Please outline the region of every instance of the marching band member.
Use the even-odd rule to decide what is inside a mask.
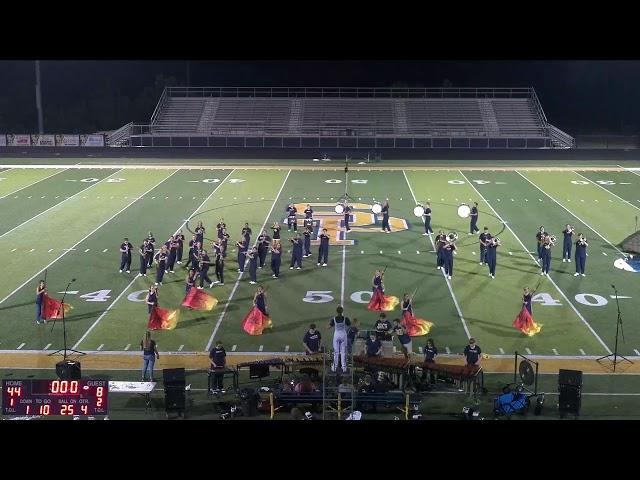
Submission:
[[[194,234],[192,238],[189,242],[188,260],[185,266],[185,268],[189,268],[191,264],[194,268],[196,265],[195,259],[198,257],[194,255],[194,250],[196,247],[197,242],[196,237]]]
[[[438,235],[436,237],[437,264],[437,269],[444,267],[445,257],[444,247],[446,244],[446,235],[443,230],[440,230]]]
[[[466,359],[466,366],[479,366],[481,357],[481,351],[480,347],[476,343],[475,338],[470,338],[467,346],[465,346],[463,353]]]
[[[202,221],[199,221],[195,229],[196,240],[202,245],[204,245],[204,237],[205,229],[203,225]]]
[[[573,276],[583,275],[581,276],[586,276],[584,272],[585,270],[588,243],[586,239],[581,232],[578,235],[578,239],[575,244],[576,248],[575,255],[576,273]]]
[[[292,256],[291,260],[290,269],[294,269],[294,264],[297,264],[296,269],[302,269],[302,241],[298,233],[296,233],[296,236],[290,240],[292,244]]]
[[[185,288],[187,295],[193,286],[194,287],[198,276],[198,272],[194,269],[190,269],[188,272],[185,283]]]
[[[222,230],[222,238],[220,239],[221,247],[221,251],[223,258],[226,258],[227,254],[228,241],[229,241],[230,236],[227,232],[225,227]]]
[[[217,233],[217,237],[218,239],[222,239],[223,237],[223,232],[226,228],[226,223],[224,223],[224,219],[222,218],[221,218],[219,223],[216,225]]]
[[[279,274],[281,262],[281,253],[282,249],[281,244],[279,239],[274,239],[270,250],[271,252],[271,268],[273,273],[272,278],[279,278]]]
[[[376,270],[372,283],[373,284],[372,291],[374,294],[376,290],[376,289],[380,289],[383,294],[384,292],[383,278],[384,272],[383,274],[380,270]]]
[[[258,256],[259,256],[257,247],[255,246],[250,249],[248,253],[249,262],[250,284],[256,284],[257,280],[257,272]]]
[[[523,290],[522,307],[520,313],[518,314],[513,323],[514,327],[523,333],[528,336],[532,336],[540,332],[542,325],[540,324],[536,324],[533,319],[531,307],[532,295],[527,286]]]
[[[406,292],[401,303],[402,313],[402,324],[406,329],[409,336],[419,336],[428,334],[430,330],[433,326],[432,322],[419,318],[415,317],[412,310],[412,299]]]
[[[409,355],[412,352],[412,342],[411,338],[408,334],[406,329],[401,323],[400,318],[394,319],[393,330],[394,335],[397,337],[401,345],[401,350],[407,360]]]
[[[478,233],[479,229],[477,228],[478,212],[478,203],[474,201],[474,205],[471,209],[470,216],[470,234]]]
[[[305,229],[303,233],[304,237],[304,253],[303,257],[306,258],[311,256],[312,255],[311,250],[311,237],[313,232],[312,227],[313,226],[306,226]]]
[[[162,285],[163,278],[166,268],[166,261],[168,256],[168,252],[166,247],[164,244],[154,258],[157,266],[156,276],[156,280],[155,285]]]
[[[319,249],[318,260],[317,265],[320,266],[322,262],[322,267],[326,267],[328,263],[329,241],[329,236],[327,233],[327,229],[323,228],[322,232],[319,236],[320,244]]]
[[[203,289],[203,287],[205,280],[209,284],[209,288],[213,287],[213,282],[208,276],[208,271],[211,265],[211,261],[207,251],[203,249],[200,254],[198,265],[199,265],[199,270],[200,284],[199,289]]]
[[[177,257],[178,250],[179,244],[175,235],[170,237],[169,242],[169,254],[167,264],[168,269],[169,273],[174,273],[174,268]]]
[[[153,285],[149,287],[147,294],[145,298],[145,303],[147,304],[148,308],[148,312],[150,315],[153,308],[153,307],[158,306],[158,298],[157,287]]]
[[[182,264],[183,254],[183,250],[185,238],[184,234],[182,233],[182,229],[179,230],[179,231],[174,237],[178,244],[177,251],[177,264]]]
[[[351,230],[349,224],[350,217],[351,213],[351,209],[346,201],[344,203],[344,212],[343,210],[344,216],[344,222],[345,228],[347,232]]]
[[[545,237],[547,234],[545,231],[544,226],[540,226],[539,231],[536,235],[537,245],[538,259],[542,261],[542,257],[544,241]]]
[[[337,315],[330,320],[330,327],[334,328],[333,344],[334,354],[334,360],[331,368],[334,373],[336,371],[341,358],[341,364],[342,372],[346,374],[347,368],[347,358],[346,354],[347,348],[347,329],[350,325],[350,318],[343,316],[343,310],[342,306],[338,306],[336,310]]]
[[[273,227],[272,225],[273,235],[273,240],[280,240],[280,233],[281,227],[278,222],[274,222]]]
[[[563,235],[563,243],[562,262],[571,262],[572,238],[573,233],[574,229],[571,225],[567,224],[565,230],[562,231]]]
[[[36,323],[39,324],[47,322],[43,317],[44,303],[44,298],[47,293],[47,289],[44,280],[40,280],[37,287],[36,292]]]
[[[434,343],[433,339],[429,338],[426,345],[423,350],[424,354],[424,363],[435,363],[435,358],[438,354],[438,351]],[[422,379],[423,381],[427,380],[427,376],[429,376],[429,383],[434,384],[436,383],[437,379],[436,375],[434,374],[433,370],[429,369],[423,369]]]
[[[219,284],[220,286],[224,286],[224,258],[221,248],[216,251],[215,264],[215,269],[216,281],[213,282],[213,284]]]
[[[248,243],[244,239],[241,241],[236,243],[238,250],[237,258],[238,266],[238,272],[243,273],[244,271],[244,266],[245,266],[248,247]]]
[[[303,224],[305,228],[311,228],[312,230],[313,224],[313,210],[309,203],[304,211],[305,216],[304,223],[305,224]]]
[[[121,257],[121,262],[120,266],[119,273],[122,273],[125,269],[126,273],[130,273],[130,269],[132,258],[131,252],[134,246],[129,242],[128,238],[125,237],[123,242],[120,247]]]
[[[253,305],[252,309],[242,322],[242,327],[244,331],[251,335],[258,335],[262,334],[264,329],[272,327],[272,322],[268,315],[265,289],[260,285],[254,295]]]
[[[390,233],[391,231],[389,224],[389,203],[390,202],[386,201],[382,204],[382,209],[381,213],[383,214],[382,227],[382,231],[385,233]]]
[[[425,233],[422,235],[428,235],[432,233],[433,233],[433,231],[431,227],[431,219],[432,211],[430,207],[430,203],[428,201],[425,205],[423,216],[424,218],[424,223]]]
[[[293,205],[295,204],[289,204],[286,209],[288,216],[287,218],[288,230],[291,231],[292,227],[294,231],[297,231],[297,218],[296,216],[297,212],[297,208]]]
[[[488,241],[491,237],[488,227],[485,226],[482,233],[479,235],[480,253],[480,266],[487,262],[486,256]]]
[[[489,239],[487,247],[486,254],[487,263],[489,267],[489,274],[493,280],[495,278],[495,274],[497,259],[497,247],[500,246],[499,240],[495,237],[494,239],[493,237]]]
[[[250,244],[250,240],[252,232],[251,228],[250,228],[248,223],[245,223],[245,224],[242,230],[242,236],[244,237],[245,245],[248,247]]]
[[[556,244],[552,240],[552,235],[545,235],[544,240],[542,251],[542,268],[541,275],[546,275],[548,276],[550,268],[551,256],[551,248]]]
[[[148,240],[144,238],[143,244],[139,248],[139,254],[140,268],[138,276],[146,276],[147,266],[147,248],[149,244]]]
[[[313,323],[311,323],[308,330],[305,334],[303,338],[303,345],[305,349],[305,353],[310,355],[315,354],[320,352],[321,348],[321,333],[316,329],[316,325]]]
[[[454,241],[447,241],[445,245],[444,245],[442,249],[444,253],[444,265],[445,273],[450,281],[451,280],[453,271],[453,253],[456,249]]]
[[[151,247],[150,249],[151,253],[148,257],[148,268],[151,268],[153,264],[153,260],[154,256],[153,253],[155,250],[155,246],[156,240],[152,233],[153,232],[148,232],[148,242]]]
[[[379,318],[376,322],[375,326],[375,330],[377,338],[381,341],[389,341],[392,339],[391,335],[392,329],[392,325],[390,321],[386,319],[386,314],[383,312],[381,312]]]
[[[261,269],[263,268],[270,243],[271,239],[267,234],[265,229],[261,233],[258,237],[258,246],[259,268]]]

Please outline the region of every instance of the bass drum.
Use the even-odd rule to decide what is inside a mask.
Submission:
[[[374,214],[380,214],[382,211],[382,205],[378,203],[376,203],[372,205],[371,209]]]
[[[416,217],[420,217],[424,215],[425,210],[423,206],[419,205],[418,205],[414,208],[413,212]]]
[[[470,216],[471,211],[470,207],[466,204],[463,203],[458,207],[457,212],[458,216],[462,218],[466,218]]]

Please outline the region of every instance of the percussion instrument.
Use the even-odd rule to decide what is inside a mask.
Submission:
[[[457,212],[458,216],[462,218],[468,218],[471,212],[471,209],[467,204],[463,203],[458,207]]]
[[[423,206],[419,204],[415,206],[413,212],[416,217],[422,217],[424,214],[425,210]]]
[[[382,206],[379,202],[375,202],[372,206],[371,209],[374,214],[380,214],[382,211]]]

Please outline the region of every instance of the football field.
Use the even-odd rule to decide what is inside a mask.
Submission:
[[[617,312],[613,284],[617,287],[625,332],[619,352],[632,357],[640,354],[640,274],[622,269],[620,242],[636,231],[640,205],[640,169],[611,165],[589,168],[576,164],[553,169],[545,167],[497,167],[491,163],[446,168],[351,166],[347,191],[353,199],[352,230],[347,233],[333,207],[346,190],[343,164],[277,165],[261,168],[244,165],[189,166],[176,160],[161,165],[125,164],[107,160],[95,165],[77,165],[75,160],[58,159],[56,165],[0,166],[0,247],[4,272],[0,277],[0,351],[52,351],[62,347],[62,327],[35,324],[35,287],[46,271],[49,296],[60,299],[69,281],[75,277],[65,301],[73,306],[66,320],[68,347],[83,351],[136,352],[148,320],[144,296],[155,275],[155,267],[147,277],[137,277],[139,264],[137,250],[149,230],[160,245],[180,228],[189,241],[198,220],[204,223],[207,251],[216,234],[215,226],[223,216],[230,236],[224,285],[205,289],[220,301],[211,312],[191,311],[180,307],[185,291],[185,261],[165,277],[159,292],[160,307],[181,310],[177,329],[153,333],[162,352],[204,352],[217,340],[223,340],[228,352],[302,352],[302,338],[310,323],[316,322],[328,348],[332,334],[327,323],[340,303],[349,317],[359,319],[362,328],[372,327],[378,315],[367,310],[374,270],[385,268],[386,294],[400,297],[417,289],[413,304],[416,316],[434,322],[430,335],[442,353],[461,353],[470,335],[476,338],[482,350],[492,356],[511,355],[516,351],[535,356],[588,357],[610,354],[614,348]],[[312,242],[313,257],[303,259],[303,270],[289,270],[291,234],[282,227],[283,251],[280,279],[272,279],[268,260],[257,281],[267,287],[267,301],[274,327],[261,336],[251,337],[242,330],[240,323],[251,307],[255,286],[249,284],[248,271],[238,274],[235,244],[246,221],[253,230],[252,244],[261,230],[286,219],[285,206],[296,203],[300,214],[309,203],[314,209],[315,230],[327,228],[331,236],[328,267],[317,267],[317,241]],[[436,268],[434,237],[424,236],[423,220],[412,213],[416,203],[431,202],[433,230],[459,233],[452,280]],[[501,238],[495,279],[479,264],[479,236],[469,234],[469,220],[456,215],[458,205],[479,202],[478,228],[487,227]],[[589,240],[586,277],[574,277],[575,263],[561,263],[562,231],[568,222]],[[533,303],[534,320],[544,326],[538,336],[526,337],[511,325],[521,306],[522,287],[538,288]],[[550,277],[541,277],[537,260],[535,235],[541,225],[559,239],[553,250]],[[135,245],[131,274],[119,273],[119,246],[125,236]],[[369,210],[374,202],[389,200],[392,234],[381,233],[381,220]],[[426,336],[413,339],[414,351],[426,344]],[[398,306],[387,318],[400,318]]]

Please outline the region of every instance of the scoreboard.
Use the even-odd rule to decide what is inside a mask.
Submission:
[[[6,416],[71,416],[108,415],[108,380],[91,380],[87,379],[77,380],[12,380],[2,379],[2,414]]]

